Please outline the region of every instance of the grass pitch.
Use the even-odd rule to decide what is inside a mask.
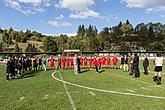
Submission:
[[[73,70],[56,71],[53,76],[59,80],[68,82],[69,83],[64,83],[57,80],[52,77],[53,70],[50,70],[46,72],[28,73],[21,79],[19,79],[8,81],[5,80],[5,65],[0,65],[0,110],[75,110],[73,109],[80,110],[165,110],[165,76],[163,73],[162,86],[157,86],[152,80],[154,73],[152,73],[154,68],[154,64],[151,64],[149,68],[150,72],[148,76],[144,76],[142,71],[141,73],[141,77],[136,79],[131,77],[128,72],[123,72],[120,70],[102,70],[101,74],[96,74],[95,70],[88,70],[90,71],[82,70],[83,72],[82,74],[78,75],[73,74]],[[164,99],[158,98],[155,97],[164,97]],[[80,86],[74,86],[78,84]],[[152,97],[146,97],[150,95]],[[124,94],[127,93],[128,95]],[[162,69],[165,70],[165,68]],[[138,94],[138,96],[135,95]]]

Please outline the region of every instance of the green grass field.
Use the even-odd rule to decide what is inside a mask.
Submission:
[[[45,72],[32,73],[28,73],[23,77],[25,78],[8,81],[5,80],[5,65],[0,65],[0,110],[165,110],[165,76],[163,73],[162,86],[157,86],[152,80],[152,76],[155,74],[151,72],[148,76],[144,76],[141,71],[141,77],[136,79],[131,77],[128,72],[123,72],[120,70],[102,70],[101,74],[96,74],[95,70],[91,70],[83,73],[79,75],[73,74],[73,70],[58,71],[54,72],[53,70]],[[149,68],[150,71],[153,71],[154,68],[154,64],[151,64]],[[65,83],[62,81],[66,81]],[[162,69],[165,70],[165,68]]]

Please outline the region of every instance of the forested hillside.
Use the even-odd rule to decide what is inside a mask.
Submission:
[[[83,25],[84,24],[78,26],[77,31],[77,35],[75,36],[69,36],[61,34],[62,35],[56,36],[50,36],[44,35],[41,33],[35,31],[27,30],[25,32],[21,31],[15,31],[12,27],[9,29],[0,29],[0,52],[8,51],[11,52],[41,52],[45,51],[52,52],[61,52],[65,49],[79,49],[82,51],[132,51],[136,50],[157,51],[165,51],[165,24],[157,23],[153,23],[151,22],[146,24],[144,23],[137,24],[134,28],[128,19],[125,23],[120,22],[119,24],[115,26],[103,27],[102,31],[98,33],[98,30],[96,26],[92,25],[87,26]]]

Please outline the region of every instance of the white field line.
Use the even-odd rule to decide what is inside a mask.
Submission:
[[[89,91],[89,95],[90,94],[94,96],[97,94],[93,93],[95,92]]]
[[[72,98],[69,92],[68,93],[68,89],[65,83],[62,81],[64,81],[62,76],[60,72],[59,73],[59,77],[60,75],[61,82],[63,82],[63,85],[66,92],[71,105],[72,105],[72,109],[75,110],[76,110],[76,107]]]
[[[132,93],[134,93],[136,92],[130,89],[125,89],[128,91]]]
[[[80,93],[80,91],[77,91],[73,92],[68,92],[71,94],[75,94]],[[58,92],[55,94],[63,94],[67,92],[65,92]]]
[[[74,86],[81,88],[85,88],[85,89],[97,91],[102,92],[114,94],[123,95],[130,96],[134,96],[146,98],[158,99],[162,99],[165,100],[165,97],[157,96],[146,95],[140,94],[127,93],[115,91],[105,90],[101,89],[93,88],[86,86],[84,86],[72,83],[59,79],[53,75],[56,73],[54,71],[52,74],[52,77],[56,80],[65,84],[71,85]]]
[[[141,87],[141,89],[150,91],[152,89],[144,88],[146,87]]]
[[[117,75],[114,75],[122,78],[123,78],[132,80],[138,82],[149,85],[153,86],[153,84],[146,82],[135,79],[131,78],[133,77],[127,77],[119,75],[121,76]],[[154,87],[158,87],[165,90],[165,88],[161,87],[164,85],[159,85],[161,86],[156,86]]]

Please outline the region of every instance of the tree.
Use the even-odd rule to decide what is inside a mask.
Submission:
[[[44,40],[43,44],[45,48],[45,51],[53,52],[57,52],[58,50],[57,44],[53,38],[49,37],[48,37]]]
[[[4,51],[3,50],[3,45],[4,44],[0,43],[0,52]]]
[[[16,42],[14,50],[14,52],[19,52],[20,48],[19,50],[19,46],[17,42]]]

